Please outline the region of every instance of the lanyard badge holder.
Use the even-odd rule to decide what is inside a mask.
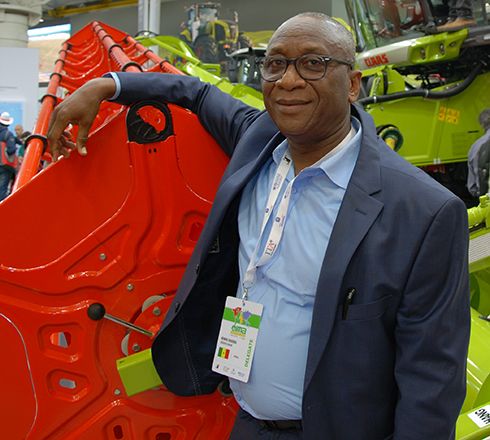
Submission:
[[[288,185],[281,200],[262,254],[258,259],[259,248],[265,228],[272,214],[274,206],[278,198],[292,163],[291,158],[285,153],[276,172],[268,199],[260,232],[257,243],[244,276],[242,287],[242,298],[227,297],[213,362],[212,370],[219,373],[243,382],[248,382],[264,305],[248,300],[248,292],[255,282],[257,268],[265,264],[271,259],[279,245],[284,228],[289,204],[292,186],[294,179]]]

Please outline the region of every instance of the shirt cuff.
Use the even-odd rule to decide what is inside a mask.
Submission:
[[[108,99],[108,101],[112,101],[116,100],[119,96],[121,91],[121,84],[119,79],[116,73],[114,72],[109,72],[105,74],[104,73],[103,77],[108,78],[110,77],[114,80],[116,88],[114,95]]]

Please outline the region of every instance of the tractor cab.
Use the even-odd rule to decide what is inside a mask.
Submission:
[[[350,23],[355,33],[359,52],[386,46],[403,41],[437,33],[437,27],[445,23],[449,15],[448,0],[346,0],[345,4]],[[476,3],[473,11],[477,26],[468,29],[470,33],[475,30],[490,23],[490,2],[486,0]]]
[[[477,25],[447,32],[438,31],[438,27],[447,21],[450,12],[445,0],[345,0],[350,25],[356,38],[357,47],[356,64],[363,74],[361,97],[358,101],[373,117],[380,136],[393,148],[413,164],[421,168],[464,200],[469,207],[479,202],[468,193],[466,186],[468,152],[471,146],[483,133],[478,120],[480,113],[490,107],[490,5],[487,0],[474,2],[473,15]]]
[[[210,23],[212,23],[218,20],[218,9],[219,5],[215,3],[205,3],[199,4],[199,3],[190,6],[187,10],[187,28],[190,32],[191,36],[191,41],[195,41],[199,34],[206,32],[206,29]]]

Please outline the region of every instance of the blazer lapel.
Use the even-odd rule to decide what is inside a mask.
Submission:
[[[203,249],[207,249],[208,246],[215,237],[220,224],[231,202],[234,198],[244,187],[252,177],[268,159],[271,155],[273,150],[285,139],[281,133],[277,132],[255,158],[255,160],[247,161],[233,172],[224,178],[216,194],[212,209],[208,217],[205,229],[202,234]]]
[[[346,192],[334,226],[323,262],[317,289],[311,327],[304,387],[305,391],[309,385],[330,337],[339,303],[342,299],[340,295],[342,281],[350,260],[357,248],[383,208],[383,203],[371,196],[380,190],[380,173],[379,154],[376,148],[377,140],[368,133],[373,133],[368,126],[372,122],[359,115],[354,115],[361,119],[363,130],[362,144],[358,160]]]

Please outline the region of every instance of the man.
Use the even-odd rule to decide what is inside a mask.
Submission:
[[[470,148],[468,156],[468,173],[467,188],[472,195],[476,197],[485,194],[489,192],[490,150],[490,109],[484,109],[479,116],[479,122],[484,131],[484,135],[479,138]]]
[[[19,168],[22,163],[25,152],[26,145],[25,144],[26,140],[31,134],[32,133],[28,131],[24,131],[24,129],[22,125],[18,124],[14,127],[15,135],[15,141],[17,145],[19,145],[17,152],[18,162],[18,166]]]
[[[152,347],[153,359],[165,385],[176,394],[189,396],[213,392],[223,379],[221,360],[230,356],[216,340],[241,344],[240,332],[256,333],[255,327],[240,324],[254,316],[259,336],[250,339],[241,377],[230,369],[230,385],[241,408],[230,438],[361,440],[450,439],[465,394],[465,362],[469,331],[469,299],[467,265],[467,214],[463,203],[425,174],[404,161],[378,138],[371,117],[353,104],[359,94],[361,72],[354,70],[354,43],[350,32],[324,14],[304,13],[287,20],[272,36],[261,70],[266,112],[254,110],[196,79],[172,75],[119,73],[89,82],[56,108],[48,135],[54,158],[68,154],[73,145],[61,134],[69,122],[79,123],[78,152],[86,155],[85,140],[101,99],[113,98],[124,104],[151,98],[176,103],[193,111],[231,158],[205,226],[162,327]],[[228,317],[221,321],[225,304],[238,328],[227,333]],[[255,349],[250,369],[247,360]]]
[[[10,188],[14,180],[17,163],[15,138],[12,132],[10,132],[8,127],[13,123],[13,119],[8,112],[2,112],[0,115],[0,146],[1,150],[0,163],[0,202],[8,196]]]
[[[18,143],[20,144],[22,143],[21,139],[23,132],[24,134],[23,126],[19,124],[16,124],[14,128],[16,140],[20,140],[19,141]]]

